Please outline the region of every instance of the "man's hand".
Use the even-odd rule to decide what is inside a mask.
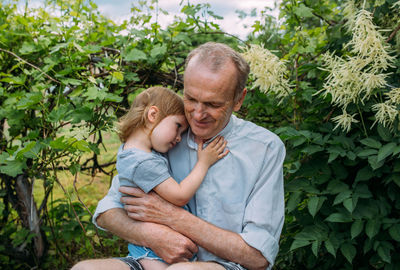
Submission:
[[[166,201],[154,192],[144,193],[141,189],[128,187],[120,187],[119,191],[130,196],[121,197],[121,202],[125,205],[124,207],[129,217],[135,220],[163,224],[169,226],[174,214],[179,211],[184,211],[183,209],[172,204]]]
[[[198,248],[190,239],[175,231],[163,225],[152,223],[146,223],[146,226],[154,227],[155,229],[151,240],[149,239],[147,246],[151,248],[155,253],[165,261],[170,264],[181,262],[186,262],[194,256],[194,254],[198,252]]]
[[[146,239],[142,245],[149,247],[159,256],[169,264],[187,261],[192,258],[194,254],[198,252],[198,247],[190,239],[168,227],[169,220],[171,219],[174,212],[180,210],[185,211],[181,208],[175,206],[164,200],[154,192],[150,192],[149,194],[144,193],[141,189],[128,187],[120,187],[119,191],[132,197],[122,197],[121,200],[129,217],[137,221],[149,222],[145,225],[150,232],[150,238]]]

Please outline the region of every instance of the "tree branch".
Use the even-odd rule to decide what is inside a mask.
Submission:
[[[396,34],[400,29],[400,23],[390,35],[386,41],[386,42],[390,42],[395,36]]]
[[[0,51],[2,51],[9,54],[13,56],[24,63],[27,64],[37,70],[41,72],[41,76],[43,73],[47,78],[56,83],[61,84],[61,82],[53,78],[43,71],[38,67],[30,63],[23,59],[19,56],[12,52],[5,49],[0,48]]]

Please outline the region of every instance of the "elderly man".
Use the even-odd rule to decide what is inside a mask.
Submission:
[[[283,164],[285,149],[281,141],[275,134],[250,122],[239,119],[231,113],[240,109],[246,94],[245,85],[249,71],[248,65],[239,54],[224,44],[208,42],[193,50],[187,58],[184,80],[184,97],[185,113],[191,130],[182,136],[182,141],[168,153],[172,176],[178,181],[185,178],[196,163],[198,142],[209,142],[218,135],[222,135],[228,142],[229,154],[210,168],[201,186],[189,204],[190,212],[166,202],[153,192],[146,194],[138,189],[121,187],[119,191],[134,196],[121,198],[118,191],[118,181],[114,179],[109,192],[104,199],[100,201],[93,219],[99,226],[132,243],[149,247],[166,262],[172,264],[166,269],[265,269],[273,264],[279,248],[278,243],[284,219]],[[130,257],[84,261],[76,265],[74,269],[142,269],[139,263]],[[189,261],[194,255],[198,255],[196,261]],[[124,210],[121,201],[126,205]]]

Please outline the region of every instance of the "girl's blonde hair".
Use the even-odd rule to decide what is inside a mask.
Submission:
[[[118,134],[121,141],[125,143],[131,133],[136,129],[145,127],[148,122],[148,111],[151,106],[155,106],[159,109],[158,116],[152,130],[150,131],[150,135],[156,125],[164,118],[171,115],[184,115],[184,105],[181,97],[170,89],[162,87],[152,87],[147,89],[136,97],[133,102],[128,113],[120,118],[118,124]]]

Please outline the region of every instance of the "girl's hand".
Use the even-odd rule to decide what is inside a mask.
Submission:
[[[215,162],[224,157],[229,153],[228,149],[224,151],[225,147],[226,147],[227,143],[222,136],[218,136],[203,149],[203,142],[201,142],[198,146],[197,157],[198,155],[198,162],[200,162],[204,164],[208,167],[209,167],[215,163]]]

